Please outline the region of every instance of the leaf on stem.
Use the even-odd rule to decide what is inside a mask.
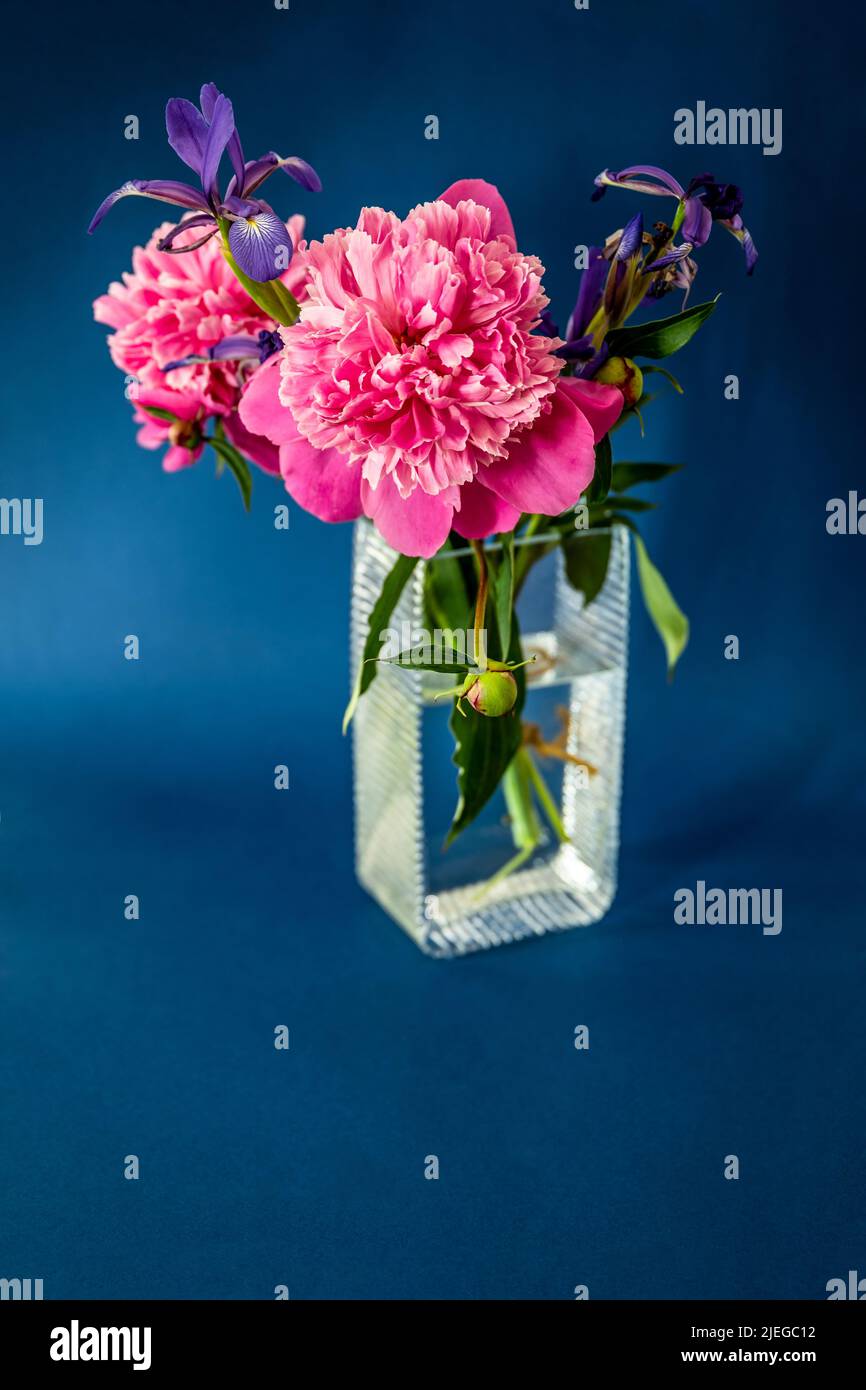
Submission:
[[[684,389],[674,375],[662,367],[645,364],[642,369],[644,376],[655,373],[664,377],[672,386],[678,394],[684,394]]]
[[[603,503],[595,504],[589,508],[590,525],[603,525],[607,523],[612,515],[618,511],[625,511],[639,513],[656,509],[658,503],[644,499],[626,496],[620,496],[610,493]]]
[[[599,594],[604,584],[608,568],[611,545],[611,536],[609,532],[590,532],[576,533],[563,538],[562,546],[565,574],[572,587],[583,594],[585,605],[590,604]]]
[[[595,470],[592,481],[587,489],[586,496],[589,503],[603,501],[610,489],[612,472],[612,450],[609,436],[607,433],[595,447]]]
[[[612,476],[612,490],[618,494],[644,482],[657,481],[680,469],[684,465],[655,462],[634,462],[624,461],[613,465]]]
[[[446,644],[442,644],[442,660],[431,659],[427,654],[430,650],[430,644],[422,644],[415,648],[402,651],[394,657],[376,657],[367,659],[395,665],[411,670],[441,674],[465,675],[471,670],[478,671],[482,669],[465,652]]]
[[[615,518],[632,531],[637,559],[638,575],[645,607],[664,645],[667,659],[668,679],[672,679],[676,665],[688,642],[689,636],[689,621],[678,605],[661,573],[652,562],[635,524],[630,517],[623,516]]]
[[[217,455],[218,465],[227,467],[237,481],[246,511],[250,510],[253,483],[251,470],[247,461],[231,443],[218,433],[208,438],[208,442]]]
[[[444,632],[453,631],[465,632],[471,625],[472,605],[467,588],[466,575],[461,561],[449,553],[454,547],[450,540],[425,567],[424,580],[424,600],[426,621],[428,629],[438,628]]]
[[[371,612],[368,625],[368,632],[353,691],[343,719],[343,734],[347,730],[361,697],[373,682],[377,673],[376,661],[382,641],[380,634],[387,625],[403,591],[417,563],[417,557],[399,555],[386,577],[379,596]]]
[[[641,325],[614,329],[607,334],[606,342],[611,354],[634,358],[639,356],[658,359],[671,355],[685,345],[713,312],[721,296],[717,296],[714,300],[695,306],[669,318],[649,322]]]

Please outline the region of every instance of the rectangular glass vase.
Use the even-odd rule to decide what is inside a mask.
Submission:
[[[443,958],[598,921],[609,909],[616,890],[629,619],[629,549],[624,527],[613,527],[606,581],[589,606],[566,578],[559,548],[533,565],[517,605],[525,656],[537,659],[527,670],[527,692],[522,717],[536,743],[532,753],[558,808],[568,840],[564,844],[549,832],[527,862],[489,887],[489,881],[516,853],[501,787],[478,817],[445,851],[444,844],[457,802],[457,771],[451,759],[454,742],[449,726],[452,699],[434,700],[455,679],[381,663],[374,682],[360,700],[353,723],[356,869],[359,882],[426,953]],[[397,555],[367,520],[356,523],[353,568],[351,655],[354,680],[367,636],[371,611]],[[424,568],[438,559],[418,563],[389,622],[389,629],[414,633],[424,628]]]

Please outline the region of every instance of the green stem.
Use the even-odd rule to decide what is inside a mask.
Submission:
[[[526,772],[544,811],[560,843],[567,843],[569,838],[566,832],[558,810],[548,788],[527,747],[522,746],[515,757],[523,760]]]
[[[515,568],[514,585],[515,595],[519,589],[534,558],[530,553],[536,547],[524,546],[518,550]],[[531,539],[536,533],[545,518],[540,514],[531,514],[526,527],[520,536],[520,540],[525,542]]]
[[[478,562],[479,572],[479,580],[474,619],[474,658],[476,665],[482,665],[482,655],[486,654],[485,645],[482,641],[482,632],[484,632],[488,590],[488,569],[484,547],[482,541],[474,540],[472,544]]]
[[[535,848],[540,842],[541,830],[533,804],[530,784],[521,755],[523,751],[521,747],[508,765],[502,779],[503,792],[511,822],[512,838],[517,849]]]
[[[289,327],[299,319],[300,308],[296,300],[278,278],[264,282],[254,281],[243,272],[237,264],[231,252],[228,236],[230,224],[226,218],[218,219],[223,247],[223,254],[231,270],[253,301],[278,323]]]
[[[491,889],[524,864],[539,846],[541,841],[541,829],[533,804],[531,787],[518,753],[512,760],[503,775],[502,784],[504,796],[510,819],[512,837],[517,851],[483,886],[475,901],[481,901]]]
[[[523,745],[517,752],[503,775],[502,788],[511,824],[511,831],[516,853],[486,882],[478,896],[478,902],[496,885],[523,865],[541,844],[541,828],[533,800],[534,790],[560,843],[568,843],[568,837],[552,797],[527,748]]]
[[[476,905],[499,883],[519,868],[529,859],[536,848],[536,844],[531,844],[520,850],[488,880],[484,884],[481,890],[473,900]]]

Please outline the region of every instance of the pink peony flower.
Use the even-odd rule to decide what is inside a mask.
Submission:
[[[280,469],[289,492],[301,506],[327,522],[369,516],[392,547],[406,554],[430,556],[440,548],[452,526],[466,539],[512,529],[523,511],[555,515],[576,504],[594,473],[594,445],[618,418],[624,400],[615,387],[560,376],[564,361],[553,354],[560,341],[536,333],[547,299],[541,286],[542,263],[518,252],[509,212],[495,187],[480,180],[455,183],[439,200],[416,207],[403,221],[380,208],[364,208],[357,225],[304,246],[293,262],[307,273],[307,295],[298,324],[282,329],[283,350],[264,364],[241,396],[240,415],[246,426],[279,446]]]
[[[191,363],[164,370],[169,364],[185,358],[205,356],[227,338],[244,337],[254,340],[262,330],[275,331],[276,325],[249,297],[225,261],[217,238],[181,255],[156,250],[158,241],[172,229],[170,222],[156,228],[146,247],[133,250],[133,269],[94,302],[94,317],[116,330],[107,340],[114,364],[134,380],[129,391],[139,428],[137,440],[144,447],[154,449],[169,444],[162,466],[169,472],[193,464],[203,451],[194,425],[210,417],[221,417],[227,435],[237,448],[266,471],[279,473],[278,451],[269,441],[245,427],[236,414],[242,387],[258,363],[256,357]],[[282,280],[298,300],[302,298],[306,271],[294,256]],[[145,406],[168,411],[190,425],[188,431],[146,413]],[[303,236],[304,217],[294,216],[287,225],[295,248]],[[194,231],[175,239],[176,246],[195,239]]]

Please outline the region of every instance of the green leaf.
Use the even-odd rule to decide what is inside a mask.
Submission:
[[[450,727],[455,739],[455,748],[452,759],[458,770],[458,804],[445,844],[446,849],[477,816],[497,789],[505,772],[522,743],[521,712],[525,698],[525,675],[522,668],[512,672],[518,687],[517,701],[511,714],[496,718],[480,715],[470,706],[464,705],[465,715],[458,711],[455,702],[450,721]],[[523,660],[516,615],[513,620],[509,661]]]
[[[685,345],[714,310],[720,296],[716,296],[715,300],[695,306],[667,319],[657,320],[637,326],[614,329],[607,334],[606,341],[611,354],[634,358],[639,356],[657,359],[671,355]]]
[[[589,503],[603,501],[610,489],[612,472],[612,451],[609,435],[606,434],[595,447],[595,470],[594,475],[586,494]]]
[[[642,369],[643,375],[652,374],[660,374],[670,383],[678,394],[684,394],[684,389],[674,375],[665,369],[657,366],[649,365],[644,365]]]
[[[501,652],[508,652],[511,642],[511,632],[514,596],[514,533],[500,533],[499,538],[502,548],[494,567],[489,564],[491,586]]]
[[[176,415],[169,411],[156,407],[139,405],[139,408],[152,417],[168,422],[174,423],[179,419]]]
[[[417,563],[417,557],[399,555],[386,577],[379,596],[371,612],[368,624],[368,632],[353,691],[343,719],[343,734],[347,730],[361,697],[373,682],[377,673],[376,660],[381,644],[380,632],[387,626],[402,593]]]
[[[655,509],[658,504],[644,499],[624,496],[620,497],[611,492],[603,503],[593,505],[589,508],[591,525],[604,524],[604,519],[610,517],[615,511],[644,512]]]
[[[465,572],[460,560],[456,559],[447,552],[454,548],[449,539],[441,551],[426,564],[424,576],[424,600],[427,629],[466,631],[472,624],[472,603],[467,590]]]
[[[250,467],[247,461],[234,446],[225,439],[218,436],[213,436],[207,439],[217,456],[219,464],[223,465],[229,469],[237,481],[242,497],[245,509],[250,510],[253,481]]]
[[[618,493],[645,482],[657,481],[680,469],[684,465],[655,462],[632,462],[624,461],[614,465],[612,472],[612,490]]]
[[[675,667],[687,644],[689,636],[689,621],[677,604],[662,575],[649,558],[643,541],[632,524],[634,542],[638,564],[638,574],[644,602],[650,617],[663,642],[667,657],[668,678],[672,679]]]
[[[413,670],[441,674],[465,675],[471,669],[477,671],[481,669],[465,653],[454,647],[443,644],[443,659],[439,661],[429,659],[423,654],[429,650],[429,644],[422,644],[415,648],[405,650],[392,657],[380,657],[371,659]]]
[[[595,599],[603,587],[607,573],[612,539],[609,532],[588,532],[577,533],[563,539],[562,546],[566,576],[572,587],[583,593],[586,606]]]

